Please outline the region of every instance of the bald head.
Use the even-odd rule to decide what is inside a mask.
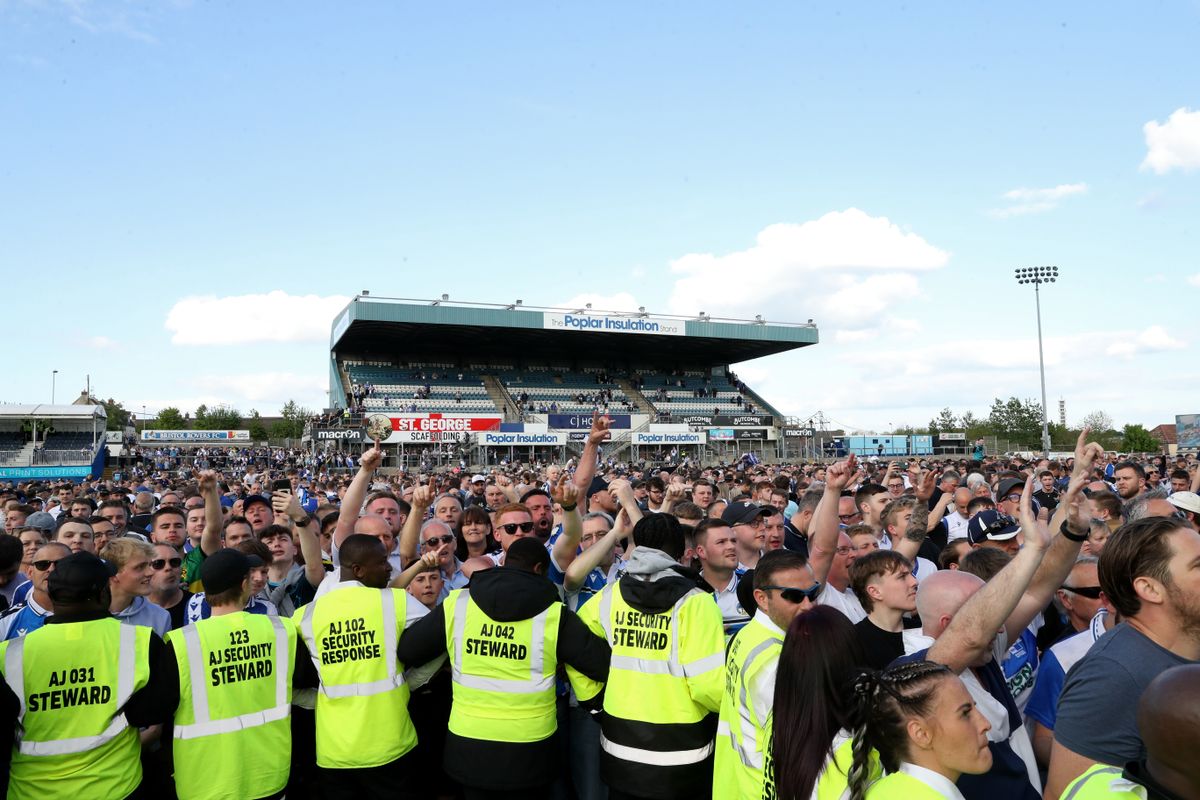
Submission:
[[[949,621],[970,597],[985,584],[979,577],[959,570],[944,570],[932,573],[919,584],[917,596],[917,612],[923,622],[923,630],[926,635],[936,638],[942,633]]]
[[[356,520],[353,533],[362,534],[378,538],[385,535],[391,536],[391,526],[385,518],[379,515],[373,514],[366,514],[361,516]]]
[[[1200,797],[1200,761],[1194,756],[1200,745],[1200,664],[1190,664],[1166,670],[1151,682],[1144,692],[1139,703],[1138,724],[1147,752],[1147,766],[1152,778],[1179,797]]]

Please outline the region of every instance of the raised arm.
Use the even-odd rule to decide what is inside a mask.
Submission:
[[[277,491],[272,493],[272,506],[277,515],[282,514],[287,516],[304,561],[305,578],[313,588],[318,587],[325,576],[319,539],[309,516],[301,507],[296,496],[289,491]]]
[[[347,536],[352,534],[372,479],[373,474],[382,462],[383,452],[377,445],[361,454],[359,469],[347,490],[341,504],[339,518],[333,536],[333,545],[338,548]]]
[[[563,529],[553,545],[552,558],[559,569],[565,570],[575,560],[579,545],[582,528],[582,516],[577,503],[580,492],[575,484],[565,474],[560,477],[558,484],[552,488],[552,499],[563,508]]]
[[[438,569],[439,555],[436,550],[431,550],[417,559],[394,578],[388,588],[406,590],[413,579],[420,573]]]
[[[610,438],[611,434],[610,429],[611,421],[610,417],[593,412],[592,425],[579,461],[579,465],[573,476],[573,482],[581,497],[585,497],[595,475],[598,458],[598,450],[600,443]]]
[[[1066,493],[1056,509],[1048,530],[1053,537],[1051,545],[1042,563],[1014,612],[1005,623],[1011,642],[1048,605],[1055,592],[1067,578],[1089,533],[1090,524],[1083,512],[1083,487],[1087,484],[1094,459],[1104,451],[1099,443],[1087,443],[1086,438],[1090,430],[1086,426],[1079,435],[1075,450],[1075,462]],[[1032,478],[1027,480],[1020,507],[1022,531],[1040,524],[1032,512]],[[1060,533],[1064,521],[1069,534],[1074,535],[1078,541]]]
[[[430,477],[428,484],[419,484],[414,487],[410,511],[401,532],[398,550],[402,563],[407,564],[416,559],[418,549],[420,530],[424,522],[428,510],[435,500],[437,492],[436,483],[436,478]]]
[[[198,486],[200,493],[204,500],[205,522],[201,537],[200,545],[201,551],[205,556],[212,555],[222,548],[223,514],[217,487],[216,473],[211,470],[203,470],[198,477]]]
[[[928,659],[946,665],[958,674],[979,661],[991,648],[998,630],[1007,623],[1027,589],[1043,559],[1049,544],[1047,530],[1036,524],[1025,535],[1025,544],[1015,557],[995,576],[971,596],[955,614],[945,630],[929,650]],[[1032,477],[1026,484],[1026,492],[1032,494]]]
[[[563,587],[568,594],[578,591],[585,581],[589,573],[601,563],[606,552],[613,548],[621,538],[628,536],[630,528],[626,523],[627,518],[623,511],[617,515],[616,523],[603,537],[576,557],[567,569],[564,576]]]
[[[809,563],[815,579],[823,583],[828,575],[837,548],[840,531],[837,513],[838,505],[842,490],[857,477],[857,461],[852,453],[846,461],[836,463],[827,468],[824,492],[814,514],[811,526],[813,532],[809,539]]]
[[[928,531],[929,527],[928,523],[930,515],[928,503],[936,484],[936,474],[931,470],[921,475],[915,483],[915,492],[918,503],[914,508],[908,525],[902,537],[893,543],[893,549],[907,558],[911,561],[915,560]]]
[[[656,509],[651,509],[657,513],[670,513],[674,506],[682,501],[686,495],[686,487],[681,483],[669,483],[665,489],[663,503]]]
[[[634,495],[631,483],[624,479],[616,479],[609,484],[609,490],[617,499],[622,510],[626,511],[631,527],[637,523],[644,515]]]

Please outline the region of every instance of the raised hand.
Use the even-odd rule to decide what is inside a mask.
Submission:
[[[211,470],[203,470],[198,475],[198,488],[202,495],[216,491],[217,481],[217,475],[215,471]]]
[[[572,506],[577,504],[579,493],[578,489],[565,473],[560,478],[557,484],[552,487],[551,494],[553,501],[561,506]]]
[[[846,460],[830,465],[826,470],[826,488],[832,490],[843,491],[857,473],[857,462],[855,454],[851,454]]]
[[[436,481],[436,477],[430,477],[428,484],[417,484],[414,489],[411,503],[414,508],[427,509],[431,506],[437,494]]]
[[[592,423],[587,439],[588,443],[597,445],[611,437],[611,433],[610,428],[612,421],[608,416],[599,414],[598,411],[594,411]]]
[[[1019,505],[1019,521],[1024,540],[1025,546],[1043,550],[1049,545],[1051,538],[1050,532],[1046,526],[1038,520],[1032,508],[1032,502],[1034,479],[1030,477],[1026,479]]]
[[[915,496],[920,500],[927,501],[931,498],[936,485],[937,475],[933,470],[929,470],[921,475],[915,486]]]
[[[381,465],[383,458],[383,452],[377,445],[364,452],[360,458],[360,468],[366,469],[370,471],[375,471]]]

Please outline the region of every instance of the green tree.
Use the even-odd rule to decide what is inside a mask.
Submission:
[[[125,409],[121,403],[110,398],[101,402],[105,409],[107,417],[106,430],[123,431],[130,419],[130,412]]]
[[[945,407],[929,424],[929,432],[935,434],[946,432],[953,432],[961,429],[962,424],[949,407]]]
[[[1158,452],[1162,450],[1162,443],[1141,424],[1126,424],[1122,430],[1123,435],[1121,449],[1131,453],[1147,453]]]
[[[166,407],[159,412],[154,422],[154,427],[167,430],[179,430],[188,428],[187,421],[181,411],[175,407]]]
[[[266,441],[269,437],[269,433],[263,421],[259,412],[254,409],[250,410],[247,425],[251,439],[255,441]]]
[[[1006,437],[1015,442],[1026,447],[1040,447],[1042,411],[1041,405],[1029,399],[1023,401],[1015,397],[1011,397],[1006,401],[995,398],[989,413],[988,423],[995,435]]]
[[[210,408],[203,404],[196,409],[194,416],[193,427],[198,430],[229,430],[241,428],[242,418],[240,412],[230,406],[220,405]]]
[[[273,438],[291,438],[298,439],[303,435],[303,431],[306,420],[313,416],[313,412],[309,409],[299,405],[293,400],[288,400],[281,409],[281,420],[272,425],[271,434]]]

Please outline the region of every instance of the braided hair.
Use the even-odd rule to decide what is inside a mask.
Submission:
[[[866,792],[870,766],[870,754],[872,749],[878,752],[882,766],[889,773],[897,771],[900,762],[908,750],[906,724],[907,718],[914,715],[927,715],[931,711],[934,692],[941,680],[954,673],[944,665],[928,661],[914,661],[895,666],[881,672],[870,671],[862,674],[855,680],[853,687],[856,708],[852,750],[853,759],[848,778],[851,800],[863,800]]]

